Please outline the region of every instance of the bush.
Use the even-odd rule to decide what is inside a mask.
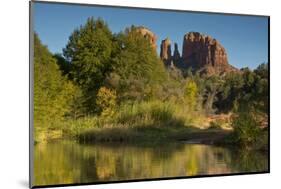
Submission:
[[[254,144],[258,141],[262,134],[262,129],[258,126],[260,126],[260,124],[257,118],[254,113],[250,112],[240,112],[237,117],[233,119],[232,125],[234,129],[234,136],[236,141],[245,146],[253,145]]]
[[[116,92],[113,90],[109,89],[105,87],[101,87],[98,92],[97,96],[97,100],[96,103],[99,108],[101,112],[101,115],[102,117],[111,116],[114,114],[114,110],[116,106]]]

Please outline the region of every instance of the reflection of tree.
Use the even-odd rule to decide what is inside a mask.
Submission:
[[[233,169],[236,170],[238,171],[236,172],[252,172],[267,171],[268,169],[268,158],[267,154],[265,154],[259,151],[250,150],[246,149],[239,149],[241,150],[236,150],[232,152],[232,162],[231,164]]]
[[[80,170],[79,165],[74,163],[78,157],[73,156],[73,153],[69,154],[71,146],[66,144],[58,143],[40,143],[35,145],[34,156],[34,184],[37,185],[65,184],[79,182],[81,173]],[[79,155],[79,148],[74,148],[75,153]]]
[[[218,174],[245,171],[259,171],[267,169],[267,158],[255,152],[249,153],[243,153],[235,151],[231,151],[225,148],[205,145],[187,144],[140,145],[111,144],[105,145],[98,144],[94,145],[83,145],[72,142],[64,142],[57,143],[39,144],[35,146],[35,184],[55,184],[80,183],[100,181],[138,179],[166,177],[187,176],[195,175]]]
[[[194,154],[193,156],[194,153],[188,153],[190,154],[189,159],[190,160],[186,162],[186,175],[196,175],[198,172],[198,163],[197,158]],[[191,152],[195,150],[193,149],[191,149]]]

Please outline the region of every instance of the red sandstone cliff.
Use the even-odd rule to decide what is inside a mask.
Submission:
[[[183,42],[182,57],[182,65],[185,67],[189,67],[202,73],[211,74],[222,74],[227,72],[236,71],[237,69],[230,65],[228,62],[227,54],[225,49],[217,40],[212,38],[213,37],[203,35],[197,32],[190,32],[185,34]]]

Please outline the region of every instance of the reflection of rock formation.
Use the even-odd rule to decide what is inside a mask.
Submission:
[[[164,39],[166,40],[162,40],[161,44],[160,55],[161,61],[162,59],[165,64],[166,65],[170,65],[171,61],[171,40],[170,42],[169,38]]]
[[[141,26],[137,28],[137,32],[138,31],[147,39],[148,39],[154,49],[158,48],[157,47],[156,40],[157,42],[157,36],[151,31],[149,29],[142,26]]]
[[[182,58],[180,55],[177,44],[175,42],[173,57],[169,59],[168,56],[169,51],[167,47],[171,48],[170,47],[171,41],[166,39],[162,41],[160,57],[164,61],[165,65],[171,65],[171,62],[178,67],[185,69],[190,68],[195,71],[209,75],[216,74],[222,74],[226,72],[237,71],[237,69],[228,64],[227,54],[224,48],[217,40],[212,38],[213,37],[203,35],[197,32],[190,32],[184,35],[182,53]]]

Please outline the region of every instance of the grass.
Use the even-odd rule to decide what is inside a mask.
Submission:
[[[91,116],[78,119],[67,119],[63,121],[52,122],[50,126],[45,129],[37,130],[36,141],[46,141],[61,138],[69,138],[77,140],[83,143],[102,142],[118,142],[141,143],[151,142],[158,143],[180,141],[194,141],[204,143],[213,143],[221,145],[238,145],[245,146],[257,149],[262,149],[266,150],[267,146],[267,129],[263,131],[257,127],[258,123],[255,119],[247,114],[239,115],[236,119],[232,120],[232,125],[234,129],[229,130],[227,126],[231,124],[226,121],[222,120],[218,114],[217,119],[213,119],[208,126],[202,127],[208,119],[198,112],[191,111],[186,107],[180,104],[176,104],[171,102],[163,102],[155,100],[153,101],[128,103],[119,105],[112,116]]]
[[[158,101],[124,104],[120,105],[118,111],[111,117],[103,117],[101,116],[93,118],[87,118],[83,120],[77,120],[79,123],[77,128],[76,124],[71,124],[76,128],[71,130],[76,132],[72,133],[81,141],[145,141],[169,140],[174,135],[184,133],[190,130],[191,119],[188,115],[184,116],[177,105],[171,103]],[[92,121],[87,121],[89,119]]]
[[[113,128],[93,129],[88,130],[78,135],[79,142],[125,142],[123,141],[130,142],[163,142],[174,141],[179,139],[186,134],[191,132],[192,128],[184,127],[171,128],[165,127],[156,127],[152,126],[138,127],[126,127],[122,126],[111,127]]]
[[[197,126],[201,125],[204,120],[203,115],[189,110],[180,105],[167,102],[155,101],[146,102],[127,104],[122,104],[116,114],[110,118],[97,117],[97,118],[91,127],[87,127],[87,129],[81,130],[76,135],[79,141],[84,142],[110,142],[115,141],[124,142],[122,141],[131,142],[163,142],[183,140],[199,132],[207,132],[202,130]]]
[[[245,113],[241,113],[229,122],[222,119],[220,115],[208,122],[209,119],[199,112],[189,110],[188,107],[178,104],[153,100],[155,101],[127,103],[119,105],[114,114],[110,116],[91,116],[78,119],[68,119],[61,121],[53,121],[46,127],[35,127],[35,143],[40,142],[44,142],[55,139],[64,138],[71,138],[83,143],[104,142],[147,143],[160,143],[181,141],[205,143],[211,144],[240,146],[255,149],[267,151],[268,145],[268,133],[267,128],[261,129],[258,122],[253,114]]]
[[[168,126],[172,127],[173,126],[183,126],[186,124],[186,120],[184,117],[180,117],[177,110],[177,106],[167,102],[166,103],[158,101],[149,101],[151,102],[146,102],[120,105],[120,108],[114,118],[114,122],[118,125],[119,124],[125,125],[129,127],[150,126],[152,125],[159,127]]]
[[[182,105],[155,100],[153,101],[127,104],[121,104],[115,112],[115,114],[110,117],[100,116],[93,116],[81,118],[76,120],[70,119],[52,124],[56,127],[51,129],[53,130],[62,131],[62,137],[72,138],[84,143],[99,142],[139,142],[137,143],[153,142],[157,143],[173,141],[197,139],[202,140],[205,138],[209,140],[217,139],[219,135],[221,137],[222,129],[218,128],[206,129],[202,129],[200,125],[203,125],[205,120],[203,115],[198,112],[192,111]]]

